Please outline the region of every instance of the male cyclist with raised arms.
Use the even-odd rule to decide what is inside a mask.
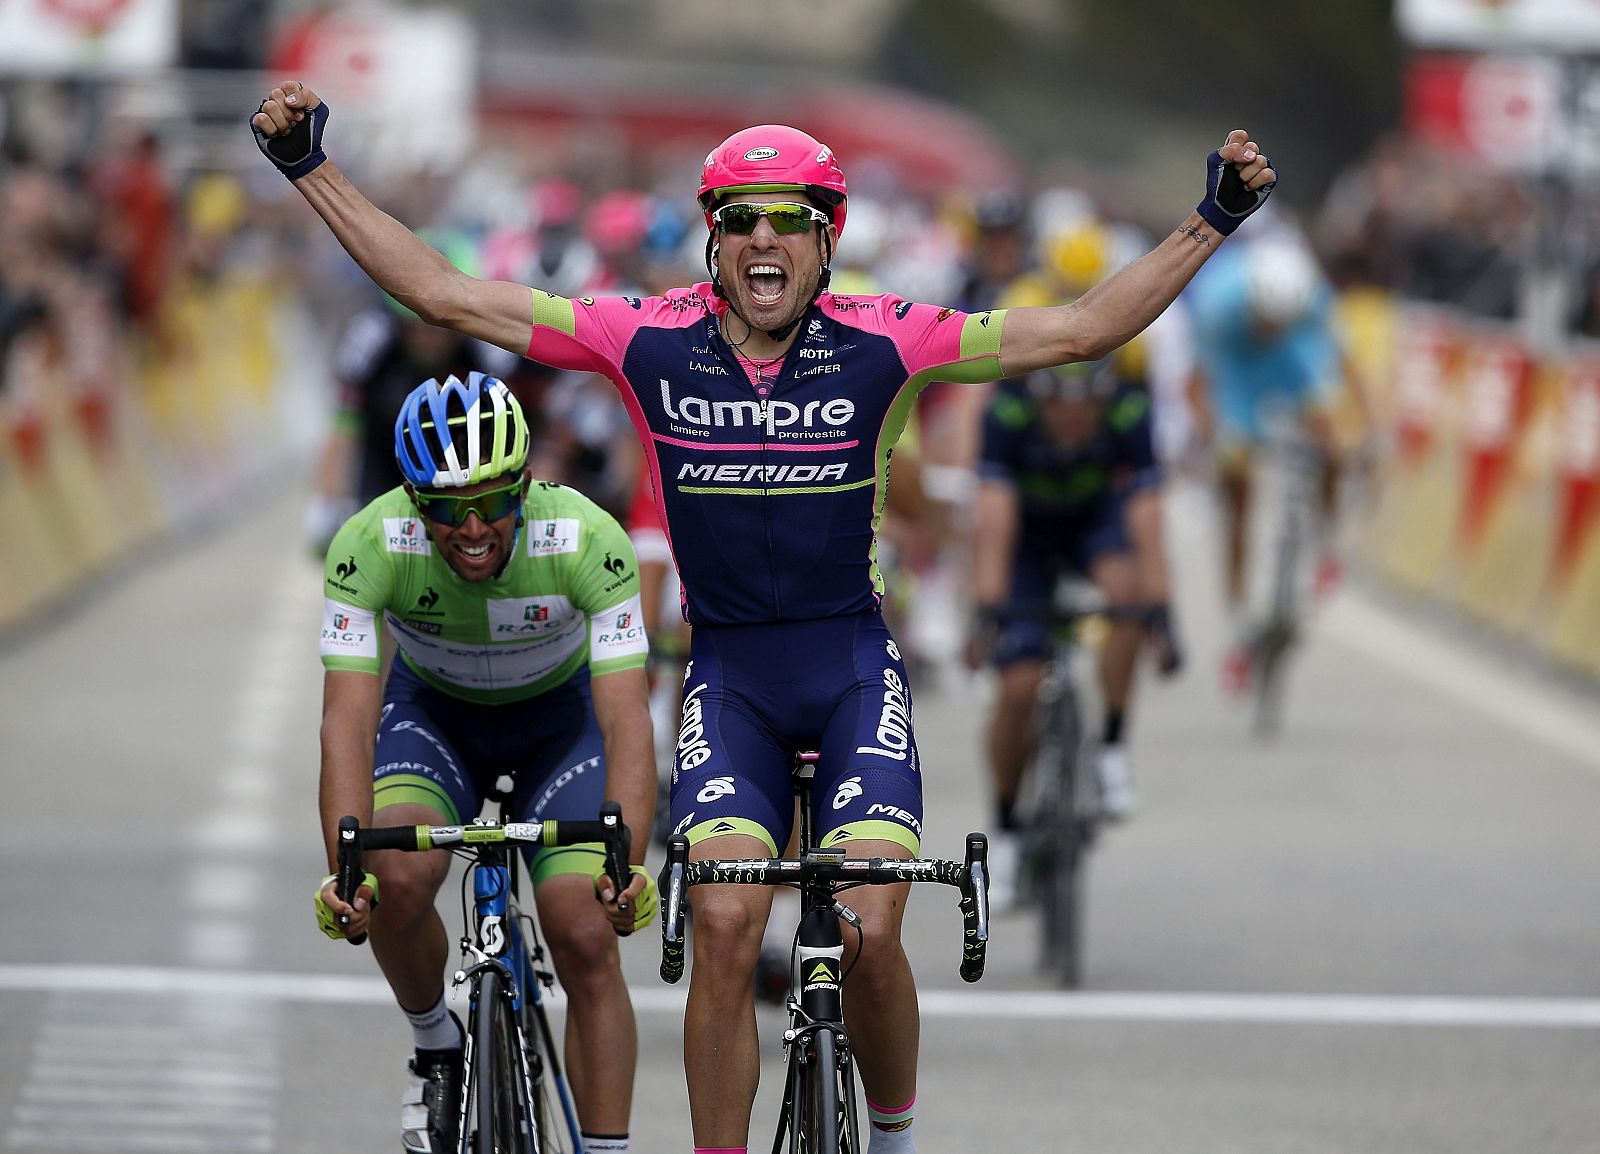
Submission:
[[[698,200],[706,215],[709,281],[654,297],[567,300],[514,284],[471,280],[359,194],[320,148],[327,107],[293,81],[273,91],[252,119],[259,143],[373,279],[426,318],[555,365],[599,371],[617,386],[638,431],[684,588],[685,615],[694,627],[672,795],[672,816],[699,858],[768,856],[787,843],[792,818],[791,751],[816,746],[823,767],[813,786],[822,842],[860,856],[912,856],[920,849],[921,787],[905,668],[878,611],[882,591],[872,553],[893,447],[918,392],[929,380],[984,381],[1102,355],[1134,335],[1170,302],[1226,234],[1261,203],[1276,176],[1242,129],[1209,158],[1207,200],[1161,247],[1070,307],[967,314],[895,298],[829,295],[829,261],[846,222],[846,178],[829,148],[791,127],[766,125],[736,133],[707,156]],[[744,1151],[759,1070],[752,978],[772,894],[766,887],[698,887],[694,896],[694,961],[685,1020],[685,1063],[696,1148]],[[911,1151],[919,1024],[915,987],[899,935],[908,886],[864,887],[851,894],[866,944],[844,992],[846,1017],[871,1111],[873,1154]]]
[[[616,521],[575,490],[534,480],[526,466],[530,438],[522,410],[504,383],[475,371],[466,379],[428,380],[409,394],[394,425],[395,456],[405,483],[369,503],[337,532],[328,555],[321,651],[325,669],[320,810],[331,863],[341,815],[356,815],[363,825],[458,825],[474,819],[501,774],[511,776],[510,820],[593,818],[604,800],[618,800],[634,838],[635,875],[618,901],[597,845],[535,852],[528,859],[537,908],[568,1003],[566,1053],[587,1150],[626,1151],[637,1034],[615,937],[647,922],[655,907],[653,882],[641,870],[656,790],[644,671],[647,654],[633,551]],[[464,1034],[445,1002],[446,930],[433,902],[451,862],[448,854],[371,853],[369,885],[347,906],[326,878],[316,895],[319,924],[333,938],[368,931],[376,958],[412,1027],[416,1051],[402,1111],[403,1145],[424,1154],[453,1150]],[[380,681],[379,617],[386,618],[399,651],[386,683]]]

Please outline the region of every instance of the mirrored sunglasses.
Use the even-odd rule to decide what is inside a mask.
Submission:
[[[431,521],[453,527],[461,526],[470,514],[475,512],[486,523],[492,523],[515,512],[521,504],[523,496],[523,478],[519,476],[508,485],[467,496],[428,492],[417,490],[413,495],[414,502],[420,513]]]
[[[767,218],[774,232],[780,235],[788,235],[810,232],[814,223],[829,224],[829,216],[814,206],[788,203],[764,204],[732,203],[723,206],[712,213],[713,222],[723,233],[737,235],[751,235],[762,217]]]

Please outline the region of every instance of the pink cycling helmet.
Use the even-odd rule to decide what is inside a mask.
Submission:
[[[835,229],[842,235],[847,208],[845,176],[831,150],[803,131],[784,125],[760,125],[735,133],[708,154],[703,169],[698,200],[705,213],[708,227],[712,227],[711,212],[721,198],[732,193],[798,191],[808,195],[830,214]]]

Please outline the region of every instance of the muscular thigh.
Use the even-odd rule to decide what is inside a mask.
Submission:
[[[919,851],[922,826],[922,789],[910,683],[900,651],[880,616],[855,617],[852,635],[834,639],[832,667],[837,670],[831,710],[820,747],[821,758],[813,784],[812,798],[819,844],[827,848],[845,841],[877,841],[895,844],[912,856]]]
[[[740,834],[755,838],[774,855],[787,843],[793,824],[792,756],[799,750],[817,749],[823,754],[812,787],[817,836],[823,845],[857,837],[891,841],[914,853],[919,844],[922,812],[919,760],[913,734],[911,692],[900,653],[879,614],[749,627],[704,628],[695,630],[674,767],[672,814],[675,828],[695,844],[711,837]]]
[[[773,724],[782,696],[760,682],[759,633],[748,628],[696,628],[691,639],[691,659],[685,670],[682,711],[673,763],[670,804],[674,832],[686,835],[693,846],[709,839],[736,835],[753,839],[774,856],[787,841],[792,821],[791,749]]]

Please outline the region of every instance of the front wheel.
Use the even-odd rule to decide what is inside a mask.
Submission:
[[[521,1068],[518,1035],[502,975],[492,968],[483,971],[479,983],[474,1028],[474,1058],[471,1080],[475,1129],[470,1147],[472,1154],[533,1154],[526,1123],[525,1099],[521,1091]]]
[[[860,1154],[856,1139],[854,1104],[847,1079],[854,1077],[849,1063],[840,1056],[837,1036],[828,1028],[813,1032],[808,1045],[809,1054],[799,1069],[796,1096],[795,1147],[799,1154]]]

